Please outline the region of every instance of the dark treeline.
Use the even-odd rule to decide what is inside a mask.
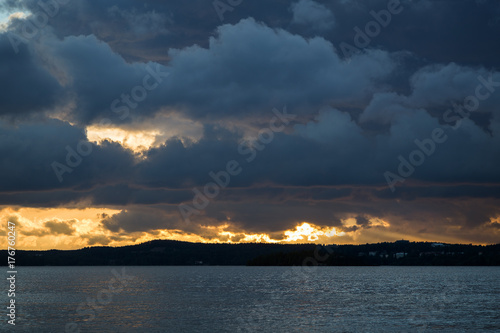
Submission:
[[[397,241],[393,243],[383,243],[359,245],[352,245],[326,246],[319,249],[309,249],[285,253],[279,252],[260,256],[248,262],[248,265],[267,266],[296,265],[356,266],[385,265],[414,266],[485,266],[500,265],[500,244],[484,246],[456,244],[449,244],[422,242]]]
[[[16,251],[16,266],[71,266],[118,265],[122,266],[145,265],[244,265],[250,260],[259,256],[277,252],[287,252],[310,250],[315,248],[315,244],[304,244],[298,245],[284,244],[286,245],[256,243],[234,244],[209,244],[164,240],[156,240],[136,245],[120,247],[89,247],[77,250],[24,251],[20,250]],[[3,255],[7,256],[7,251],[3,250]]]
[[[485,246],[398,241],[393,243],[383,243],[359,245],[338,245],[320,246],[313,244],[275,244],[257,243],[235,244],[208,244],[163,240],[158,240],[137,245],[118,247],[89,247],[77,250],[21,251],[16,251],[16,266],[46,266],[145,265],[254,265],[275,266],[298,265],[340,265],[344,266],[361,265],[500,265],[500,244]],[[7,251],[3,250],[2,255],[7,256]]]

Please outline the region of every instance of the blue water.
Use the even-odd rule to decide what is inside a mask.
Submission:
[[[123,267],[22,267],[18,269],[16,298],[17,314],[15,330],[8,324],[5,313],[0,330],[9,332],[234,332],[500,332],[500,267],[250,267],[125,267],[125,274],[134,278],[124,278],[122,283],[118,283],[112,270],[121,276]]]

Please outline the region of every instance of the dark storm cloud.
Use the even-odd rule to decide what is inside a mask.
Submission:
[[[23,50],[17,54],[15,53],[8,38],[8,33],[0,33],[0,100],[0,116],[24,116],[28,113],[35,111],[43,111],[55,105],[62,91],[61,87],[55,78],[42,66],[40,61],[24,44],[19,47]]]
[[[305,204],[299,201],[291,201],[278,205],[270,203],[251,202],[251,206],[243,203],[230,205],[218,204],[209,207],[206,211],[206,217],[215,219],[219,221],[225,221],[229,217],[231,222],[244,229],[254,233],[265,232],[276,232],[288,229],[304,221],[308,221],[321,226],[341,226],[340,218],[345,216],[346,210],[334,209],[337,207],[331,204],[327,205],[322,204],[312,205]],[[197,221],[195,216],[192,221]]]
[[[239,136],[225,129],[207,125],[205,128],[204,137],[197,142],[185,145],[177,138],[173,138],[169,140],[161,147],[151,149],[147,154],[147,159],[140,163],[139,170],[139,182],[151,187],[173,187],[180,188],[196,184],[202,184],[210,171],[223,169],[228,161],[233,159],[237,153]]]
[[[113,49],[127,59],[159,60],[166,61],[168,47],[181,48],[195,44],[206,47],[208,39],[221,23],[211,1],[169,2],[147,1],[138,2],[130,0],[117,2],[113,0],[99,1],[76,0],[60,7],[59,13],[49,20],[59,38],[71,35],[85,35],[94,34],[111,45]],[[416,54],[427,62],[456,62],[472,65],[498,66],[497,54],[500,47],[500,42],[495,37],[500,31],[500,4],[494,0],[472,0],[454,1],[450,0],[420,1],[401,0],[402,12],[392,18],[391,22],[372,42],[371,47],[392,51],[407,50]],[[387,8],[389,0],[361,1],[298,1],[292,2],[284,0],[272,1],[257,0],[243,2],[224,14],[224,22],[233,24],[244,18],[252,17],[273,28],[283,28],[310,38],[320,34],[337,47],[341,42],[352,43],[355,33],[353,28],[357,26],[363,30],[366,24],[373,19],[370,11],[378,12]],[[321,17],[310,24],[294,24],[293,6],[302,8],[302,19],[314,18],[314,8],[325,8],[324,15],[329,12],[335,17],[335,27],[321,31],[311,28],[322,22]],[[37,0],[7,1],[3,6],[7,7],[28,8],[35,12],[41,10]]]
[[[121,212],[110,217],[104,218],[101,222],[104,227],[109,230],[115,232],[123,231],[130,232],[149,231],[159,229],[174,229],[177,227],[183,225],[179,221],[178,217],[174,209],[172,209],[173,213],[169,215],[164,211],[155,208],[139,207],[134,207],[129,210]]]
[[[20,191],[43,190],[66,188],[83,189],[91,187],[98,183],[112,183],[129,175],[133,167],[134,160],[132,154],[119,145],[112,143],[106,143],[100,147],[88,142],[82,130],[59,120],[52,119],[34,123],[24,123],[17,126],[1,123],[0,132],[0,155],[4,157],[1,161],[0,187],[2,191]],[[53,167],[55,161],[72,170],[64,173],[64,183],[59,182]],[[85,152],[91,150],[90,154],[79,158],[75,157],[79,150]]]
[[[83,205],[111,206],[142,205],[159,204],[168,203],[174,205],[190,200],[193,192],[189,189],[183,190],[155,189],[131,187],[128,184],[122,183],[118,185],[103,185],[88,189],[78,189],[80,190],[66,189],[45,191],[21,192],[4,192],[0,194],[0,202],[4,205],[17,205],[29,207],[43,207],[52,208],[61,206],[74,207],[80,207]],[[90,183],[91,179],[86,179]]]
[[[498,59],[494,56],[500,51],[500,41],[495,37],[500,31],[500,4],[493,0],[478,1],[470,0],[456,1],[450,0],[422,1],[400,0],[402,11],[396,15],[392,16],[386,27],[382,27],[380,33],[370,39],[369,47],[386,50],[391,52],[405,50],[412,52],[424,63],[441,63],[456,62],[464,65],[494,67],[498,68]],[[317,1],[330,9],[336,18],[335,27],[322,33],[323,37],[330,41],[337,47],[343,42],[353,45],[356,34],[353,28],[358,27],[364,32],[368,22],[373,21],[375,17],[370,12],[380,13],[388,7],[389,0],[377,0],[373,1]],[[290,26],[289,31],[310,37],[318,34],[297,26]]]
[[[367,227],[371,224],[370,223],[369,219],[365,216],[356,216],[356,224],[361,227]]]
[[[21,232],[23,236],[36,236],[38,237],[50,235],[69,235],[67,236],[73,235],[76,231],[73,226],[77,222],[76,220],[60,221],[55,220],[51,220],[43,223],[44,228],[36,228],[29,231],[23,229]]]
[[[44,223],[44,225],[48,230],[50,233],[54,234],[58,234],[71,235],[75,233],[75,229],[72,225],[78,221],[75,220],[72,220],[68,221],[48,221]]]
[[[401,200],[342,200],[312,204],[293,200],[278,204],[272,202],[266,203],[249,199],[239,203],[231,203],[217,202],[211,205],[199,216],[193,216],[190,223],[184,222],[179,216],[175,216],[175,211],[172,206],[140,207],[130,206],[119,214],[102,219],[103,226],[111,231],[122,232],[154,231],[167,228],[202,234],[205,230],[199,226],[230,224],[229,230],[250,233],[268,233],[279,237],[284,230],[291,229],[305,221],[320,226],[336,227],[340,231],[352,232],[363,229],[383,229],[390,226],[377,224],[377,219],[381,219],[390,225],[391,231],[396,235],[411,235],[424,239],[430,236],[436,241],[440,236],[461,239],[465,242],[488,242],[493,243],[498,241],[494,232],[496,226],[489,218],[500,215],[498,200],[470,199],[450,200],[435,198],[409,201]],[[344,221],[349,218],[355,218],[356,226],[344,225]]]
[[[162,108],[182,110],[187,115],[197,118],[215,119],[267,113],[274,103],[291,104],[307,113],[307,108],[314,109],[328,102],[333,102],[339,105],[361,105],[376,88],[375,83],[389,76],[396,66],[388,53],[377,51],[371,51],[355,56],[348,62],[342,61],[329,42],[321,38],[309,40],[282,30],[273,30],[248,18],[235,25],[225,25],[219,28],[217,36],[211,39],[208,49],[196,46],[185,49],[173,49],[169,51],[170,62],[167,66],[151,63],[128,63],[105,43],[98,40],[93,36],[69,36],[61,40],[49,38],[40,56],[51,59],[51,64],[66,81],[65,90],[67,94],[73,96],[76,107],[70,115],[75,120],[85,123],[90,123],[106,117],[115,122],[125,119],[129,121],[135,116],[145,116],[153,114]],[[142,92],[134,91],[135,87],[142,88]],[[115,114],[111,112],[126,109]]]
[[[223,25],[209,0],[186,3],[80,0],[60,7],[40,36],[20,45],[16,55],[6,33],[21,32],[26,19],[15,20],[0,40],[0,116],[4,116],[0,129],[0,200],[1,204],[52,207],[87,204],[123,208],[120,214],[103,218],[102,226],[114,232],[139,232],[170,228],[197,231],[196,226],[184,224],[176,208],[178,203],[190,203],[195,194],[192,190],[213,181],[209,173],[224,170],[228,161],[237,160],[243,169],[205,210],[191,219],[200,225],[223,224],[229,220],[251,232],[279,232],[303,221],[342,228],[341,218],[356,218],[358,228],[371,228],[370,218],[384,218],[398,230],[420,232],[425,237],[426,229],[452,234],[458,229],[489,228],[490,217],[499,216],[500,150],[500,75],[498,71],[500,5],[493,1],[402,1],[403,10],[366,47],[348,60],[339,48],[340,42],[354,43],[356,25],[363,29],[377,11],[387,9],[387,1],[274,1],[246,1],[225,14]],[[204,122],[204,135],[197,141],[173,136],[160,146],[145,151],[143,160],[117,143],[89,144],[84,128],[105,118],[116,124],[126,123],[130,127],[159,113],[176,112],[187,118]],[[249,128],[256,131],[273,116],[272,109],[286,104],[297,117],[249,162],[249,155],[238,152]],[[435,128],[442,128],[446,138],[394,193],[390,191],[383,176],[385,171],[397,172],[400,156],[407,159],[419,147],[414,140],[427,140]],[[477,93],[479,84],[481,94],[490,93],[469,116],[458,115],[454,105]],[[41,11],[37,0],[18,2],[7,1],[2,6]],[[67,156],[80,147],[91,147],[92,152],[69,164]],[[146,84],[156,84],[140,102],[133,98]],[[106,244],[111,240],[88,237],[90,244]],[[57,176],[53,162],[70,169]],[[54,232],[71,232],[63,225],[53,224]],[[66,121],[50,119],[53,115]]]
[[[212,118],[224,116],[229,117],[239,114],[262,112],[270,107],[270,103],[288,104],[297,107],[315,107],[333,101],[338,104],[356,104],[366,98],[369,93],[376,89],[373,83],[388,76],[395,66],[389,55],[384,52],[372,51],[353,57],[350,62],[342,61],[330,43],[321,38],[308,40],[281,30],[273,30],[248,18],[235,25],[225,25],[219,28],[217,37],[211,39],[208,49],[197,47],[181,50],[170,51],[171,60],[167,69],[172,73],[166,86],[166,103],[177,105],[195,117]]]
[[[130,121],[130,113],[138,105],[137,101],[147,100],[141,104],[141,111],[148,110],[147,102],[152,98],[147,96],[149,90],[143,86],[155,87],[163,81],[162,77],[153,78],[151,72],[157,73],[158,64],[145,64],[139,63],[129,64],[121,57],[113,52],[107,44],[99,41],[93,35],[85,37],[81,36],[76,37],[70,36],[61,41],[54,41],[51,45],[51,51],[53,56],[60,61],[62,69],[72,82],[67,87],[76,97],[76,103],[77,107],[73,114],[75,119],[85,123],[106,117],[112,122],[118,123],[124,120]],[[141,91],[131,96],[133,87],[142,87]],[[133,96],[139,96],[134,102]],[[125,107],[127,111],[120,110]]]
[[[451,226],[455,223],[459,224],[466,228],[472,229],[488,223],[490,217],[499,216],[498,196],[473,198],[473,193],[462,190],[462,198],[446,198],[435,192],[433,196],[414,198],[381,199],[371,195],[354,200],[350,197],[344,198],[333,198],[329,201],[299,200],[293,197],[283,201],[278,202],[271,199],[264,201],[259,198],[248,197],[244,203],[222,202],[216,202],[205,211],[208,216],[224,221],[228,215],[233,222],[240,222],[247,228],[254,230],[263,229],[275,231],[302,221],[308,221],[320,225],[341,226],[340,220],[349,217],[354,217],[360,227],[368,227],[372,224],[367,219],[374,217],[386,220],[395,225],[407,223],[414,224],[413,229],[422,224],[424,220],[429,221],[447,221]],[[364,189],[369,193],[371,189]]]
[[[68,36],[93,35],[109,44],[113,50],[129,61],[168,61],[167,54],[170,47],[181,48],[195,44],[206,44],[209,37],[220,23],[211,2],[200,0],[185,2],[173,2],[143,1],[139,2],[132,0],[119,1],[111,0],[99,1],[73,0],[66,4],[59,5],[55,15],[50,16],[49,24],[54,30],[55,35],[61,39]],[[22,1],[10,1],[2,6],[10,9],[29,10],[34,13],[42,10],[38,0],[26,0]],[[42,3],[50,3],[50,0],[46,0]]]
[[[291,186],[334,185],[384,185],[383,173],[388,170],[396,170],[399,164],[398,155],[406,156],[416,149],[415,139],[424,140],[435,128],[440,126],[439,121],[423,111],[416,110],[396,117],[390,133],[382,133],[372,137],[367,136],[348,114],[334,109],[325,109],[316,119],[303,125],[295,125],[294,134],[276,133],[272,142],[266,145],[262,151],[255,151],[256,160],[248,160],[254,154],[246,148],[241,155],[242,138],[239,134],[220,127],[206,126],[204,136],[198,142],[184,143],[177,139],[170,139],[163,146],[149,150],[144,160],[135,161],[132,152],[124,149],[117,143],[105,143],[99,146],[93,144],[91,154],[82,157],[81,165],[71,166],[72,172],[62,174],[65,182],[59,183],[51,163],[55,161],[65,165],[70,150],[77,150],[80,145],[90,145],[81,130],[56,120],[47,121],[42,125],[21,125],[17,128],[4,127],[1,152],[11,160],[4,162],[5,178],[2,183],[4,191],[38,190],[73,187],[80,190],[89,189],[98,185],[127,183],[144,188],[171,188],[188,189],[214,181],[208,173],[224,170],[228,161],[237,160],[243,169],[241,174],[232,178],[229,187],[244,187],[262,184],[274,184]],[[425,163],[417,168],[411,179],[432,182],[469,182],[473,183],[500,182],[497,170],[499,165],[498,122],[492,123],[492,134],[486,132],[469,120],[463,120],[463,125],[457,130],[452,130],[450,126],[445,127],[448,140],[436,147],[436,153],[426,159]],[[122,204],[135,200],[147,200],[151,193],[126,188],[117,190],[118,196],[112,196],[112,187],[93,194],[99,197],[109,196],[111,202]],[[167,193],[157,193],[161,198],[169,199]],[[169,201],[179,197],[173,194]],[[457,166],[465,157],[467,161]]]
[[[190,199],[193,194],[188,190],[162,189],[155,189],[143,187],[132,187],[122,183],[118,185],[105,186],[96,188],[88,191],[88,198],[91,198],[92,202],[97,205],[113,205],[124,206],[129,204],[133,205],[150,204],[161,204],[166,203],[175,205]]]
[[[109,244],[112,240],[111,237],[108,237],[104,235],[92,235],[89,234],[85,235],[80,236],[88,240],[87,243],[89,246],[97,245],[101,245],[105,246]],[[117,240],[121,240],[118,236],[117,239]]]
[[[395,67],[394,61],[385,53],[372,51],[352,59],[350,63],[341,62],[334,48],[339,44],[331,39],[333,46],[328,40],[318,39],[306,40],[282,30],[274,31],[249,19],[236,24],[219,27],[215,39],[211,39],[208,45],[182,50],[165,49],[165,54],[170,60],[167,67],[161,70],[171,72],[171,76],[159,89],[163,97],[149,96],[141,106],[141,113],[151,113],[162,107],[178,107],[195,117],[207,117],[230,116],[235,113],[252,112],[276,103],[316,108],[325,103],[331,103],[336,106],[362,106],[366,94],[374,90],[374,84],[387,77]],[[69,37],[62,41],[52,43],[52,54],[59,57],[73,83],[68,90],[78,95],[78,119],[89,122],[109,111],[112,101],[139,84],[147,73],[144,65],[127,63],[106,44],[100,43],[93,37]],[[141,19],[145,14],[126,3],[121,6],[113,6],[108,2],[101,4],[120,17],[136,18],[138,22],[130,25],[139,31],[163,31],[153,19],[153,29],[143,27],[145,19]],[[408,3],[407,12],[416,13],[438,10],[444,4],[436,5],[418,6]],[[356,13],[361,9],[353,9],[346,4],[336,9]],[[162,17],[165,9],[160,8],[156,11],[148,7],[153,16]],[[61,13],[52,19],[57,20],[64,15],[61,7]],[[91,5],[86,3],[84,8],[95,10]],[[394,51],[409,49],[397,46]],[[289,59],[285,63],[276,59]],[[432,37],[430,32],[421,35]],[[395,17],[390,27],[397,23]]]
[[[61,39],[68,36],[88,35],[93,34],[109,44],[124,57],[130,60],[136,60],[143,59],[140,46],[155,49],[160,46],[154,44],[169,42],[165,37],[170,35],[169,28],[172,24],[172,14],[164,4],[156,3],[156,8],[144,3],[138,3],[134,1],[101,1],[97,2],[76,0],[68,2],[47,0],[43,1],[25,0],[26,1],[8,2],[2,7],[13,10],[23,10],[28,11],[35,15],[40,12],[48,15],[47,25],[51,27],[55,35]],[[164,58],[167,48],[162,47],[159,53],[159,59]],[[22,30],[17,30],[21,34]]]

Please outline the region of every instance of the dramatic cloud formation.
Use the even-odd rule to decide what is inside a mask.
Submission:
[[[5,1],[0,7],[0,155],[0,221],[17,220],[21,229],[20,245],[25,248],[74,248],[91,245],[124,245],[160,238],[207,242],[290,242],[361,243],[404,239],[475,243],[498,243],[500,238],[500,80],[499,61],[500,5],[494,1],[439,1],[379,0],[368,3],[349,1],[244,2],[225,11],[222,22],[211,2],[199,1],[178,4],[149,1],[23,1]]]

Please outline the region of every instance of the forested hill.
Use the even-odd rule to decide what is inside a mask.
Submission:
[[[316,245],[310,244],[293,245],[289,244],[284,245],[259,243],[231,244],[215,244],[195,243],[167,240],[156,240],[136,245],[120,247],[89,247],[77,250],[22,251],[16,251],[16,266],[74,266],[97,265],[216,265],[244,265],[250,260],[257,257],[277,252],[285,252],[313,250]],[[7,251],[3,250],[3,255],[7,256]]]
[[[293,265],[456,265],[500,265],[500,244],[486,246],[399,241],[392,243],[383,243],[359,245],[336,245],[320,246],[313,244],[275,244],[257,243],[235,244],[212,244],[194,243],[166,240],[158,240],[137,245],[121,247],[90,247],[77,250],[21,251],[16,251],[16,266],[45,266],[120,265]],[[2,255],[7,256],[7,250],[2,250]]]

